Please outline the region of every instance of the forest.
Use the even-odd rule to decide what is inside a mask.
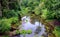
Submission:
[[[36,19],[44,25],[46,30],[45,32],[47,33],[47,36],[43,34],[41,37],[60,37],[60,0],[0,0],[0,11],[2,14],[2,16],[0,16],[0,37],[16,37],[14,36],[20,37],[16,35],[25,34],[30,34],[33,32],[31,30],[25,31],[27,30],[22,30],[22,31],[18,29],[20,29],[19,26],[23,27],[21,25],[22,23],[22,19],[21,21],[22,17],[27,16],[28,17],[29,15],[32,21],[30,22],[33,24],[34,24]],[[25,21],[28,22],[28,20]],[[25,35],[24,37],[26,37]]]

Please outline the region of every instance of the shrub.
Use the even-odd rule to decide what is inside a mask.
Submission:
[[[18,14],[16,13],[19,13],[13,10],[11,10],[3,9],[3,15],[1,16],[8,18],[15,17],[13,16],[18,16]]]
[[[18,17],[14,17],[10,18],[12,24],[16,24],[18,21]]]
[[[30,30],[23,30],[19,32],[22,34],[31,34],[33,32]]]
[[[23,34],[26,34],[26,30],[23,30],[19,33]]]
[[[16,30],[16,34],[20,34],[20,31],[18,30]]]
[[[26,34],[31,34],[33,32],[30,30],[25,31],[28,33]]]
[[[56,26],[54,31],[52,32],[58,37],[60,37],[60,26]]]
[[[31,34],[33,32],[30,30],[21,30],[23,31],[16,30],[16,34]]]
[[[0,19],[0,33],[4,33],[9,32],[11,26],[10,22],[6,19],[2,19],[1,21]]]
[[[43,18],[47,20],[51,20],[55,19],[55,14],[57,14],[53,11],[49,11],[46,9],[42,10],[43,14],[42,12],[41,18]]]

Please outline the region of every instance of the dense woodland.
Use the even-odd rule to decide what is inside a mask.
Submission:
[[[60,0],[0,0],[0,12],[2,12],[2,16],[0,16],[0,33],[2,34],[10,31],[11,30],[11,26],[15,25],[13,26],[16,27],[17,30],[17,28],[21,23],[21,18],[24,16],[31,16],[32,19],[36,18],[40,20],[43,24],[46,24],[47,27],[52,28],[49,26],[53,26],[55,28],[50,30],[52,30],[52,32],[50,32],[56,36],[56,37],[60,37]],[[46,31],[49,32],[49,29]],[[52,35],[51,37],[53,37]],[[41,21],[41,20],[42,20],[43,21]],[[51,23],[50,24],[50,22],[51,22]],[[52,23],[53,23],[53,24],[52,25]],[[55,25],[55,23],[56,23],[56,24]]]

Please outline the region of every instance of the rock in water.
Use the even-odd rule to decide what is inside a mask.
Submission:
[[[41,28],[42,27],[38,26],[35,32],[37,34],[39,34],[40,30],[41,32]]]

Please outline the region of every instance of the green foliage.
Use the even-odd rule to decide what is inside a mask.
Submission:
[[[9,32],[11,27],[11,23],[16,24],[16,26],[18,26],[18,23],[17,22],[18,22],[18,18],[17,17],[14,17],[9,19],[2,19],[2,20],[0,20],[0,31],[1,33],[6,33],[6,32]],[[17,24],[16,23],[17,23]]]
[[[1,37],[10,37],[8,35],[4,35]]]
[[[44,7],[44,9],[42,9],[42,16],[41,17],[45,19],[49,19],[49,20],[52,19],[53,20],[53,19],[56,19],[57,20],[57,19],[60,19],[59,15],[58,14],[60,14],[59,11],[60,11],[60,9],[59,9],[60,7],[59,6],[60,3],[59,3],[59,0],[43,0],[43,1],[41,0],[41,3],[44,2],[44,4],[45,6],[42,6],[42,7]],[[44,11],[44,9],[47,9],[47,12]],[[41,6],[41,5],[40,6]]]
[[[33,32],[30,30],[22,30],[22,34],[31,34]]]
[[[36,7],[34,11],[36,15],[39,15],[41,12],[40,8],[38,7]]]
[[[0,19],[0,32],[3,33],[9,32],[11,26],[10,22],[6,19],[2,19],[1,21]]]
[[[53,20],[53,19],[59,20],[60,19],[60,17],[59,17],[60,15],[59,14],[60,14],[59,10],[60,11],[60,7],[59,6],[60,6],[60,1],[59,0],[30,0],[30,1],[29,0],[23,0],[22,3],[21,3],[22,5],[21,6],[24,6],[20,8],[25,11],[20,12],[23,13],[23,15],[25,15],[25,13],[28,14],[29,11],[28,11],[28,9],[27,10],[25,10],[28,7],[30,8],[30,11],[34,11],[36,15],[40,15],[40,14],[43,14],[40,16],[45,19],[44,19]],[[22,9],[22,8],[25,8],[25,9]],[[23,5],[23,3],[25,4]],[[32,12],[31,13],[32,13]]]
[[[22,34],[26,34],[26,30],[22,30],[21,33]]]
[[[10,18],[12,24],[16,24],[18,21],[18,17],[14,17]]]
[[[31,34],[33,32],[31,30],[27,30],[27,34]]]
[[[18,21],[18,18],[17,17],[13,17],[9,19],[4,19],[0,20],[0,32],[3,33],[10,31],[11,25],[11,23],[16,24],[17,27],[19,25],[15,23],[19,22]]]
[[[17,28],[20,24],[18,21],[18,17],[11,17],[13,18],[9,18],[8,21],[12,24],[10,25],[15,25]]]
[[[16,34],[20,34],[20,31],[18,30],[16,30]]]
[[[60,31],[60,26],[56,26],[55,29],[58,31]]]
[[[15,10],[10,10],[4,9],[3,11],[3,15],[1,16],[8,18],[9,18],[13,17],[18,16],[17,12],[13,11]]]
[[[55,14],[58,21],[60,21],[60,8],[57,12],[56,10],[56,14]]]
[[[17,0],[15,1],[11,1],[14,2],[9,4],[9,9],[20,10],[20,6],[19,3],[21,3]]]
[[[42,13],[41,18],[47,19],[46,18],[48,17],[46,16],[48,12],[47,9],[43,9],[45,10],[42,10]]]
[[[4,17],[10,18],[10,17],[18,16],[18,12],[21,16],[25,16],[25,15],[31,14],[33,10],[37,16],[37,15],[40,16],[40,14],[42,14],[41,17],[45,19],[49,19],[49,20],[52,19],[53,20],[53,19],[56,19],[59,20],[60,18],[59,16],[60,16],[60,0],[16,0],[16,1],[11,1],[11,2],[14,2],[9,4],[9,10],[7,10],[7,8],[3,8],[3,15]],[[5,7],[6,7],[8,0],[4,0],[4,2],[2,2],[6,4]],[[46,9],[46,12],[45,9]],[[19,2],[19,1],[21,1]],[[6,2],[7,1],[7,2]],[[5,2],[6,2],[6,3]],[[3,5],[4,5],[4,4]]]
[[[31,34],[33,32],[30,30],[20,30],[22,31],[16,30],[16,34]]]
[[[53,34],[54,32],[56,36],[59,37],[60,37],[60,26],[56,26],[54,31]]]
[[[54,19],[54,17],[55,13],[47,10],[48,9],[43,9],[42,12],[41,18],[43,18],[49,20]]]
[[[31,10],[28,6],[27,8],[23,7],[20,12],[20,14],[21,16],[28,15],[30,10]]]
[[[59,3],[60,5],[60,0],[48,0],[45,2],[45,6],[50,10],[56,10],[60,8],[59,5],[60,7]]]

